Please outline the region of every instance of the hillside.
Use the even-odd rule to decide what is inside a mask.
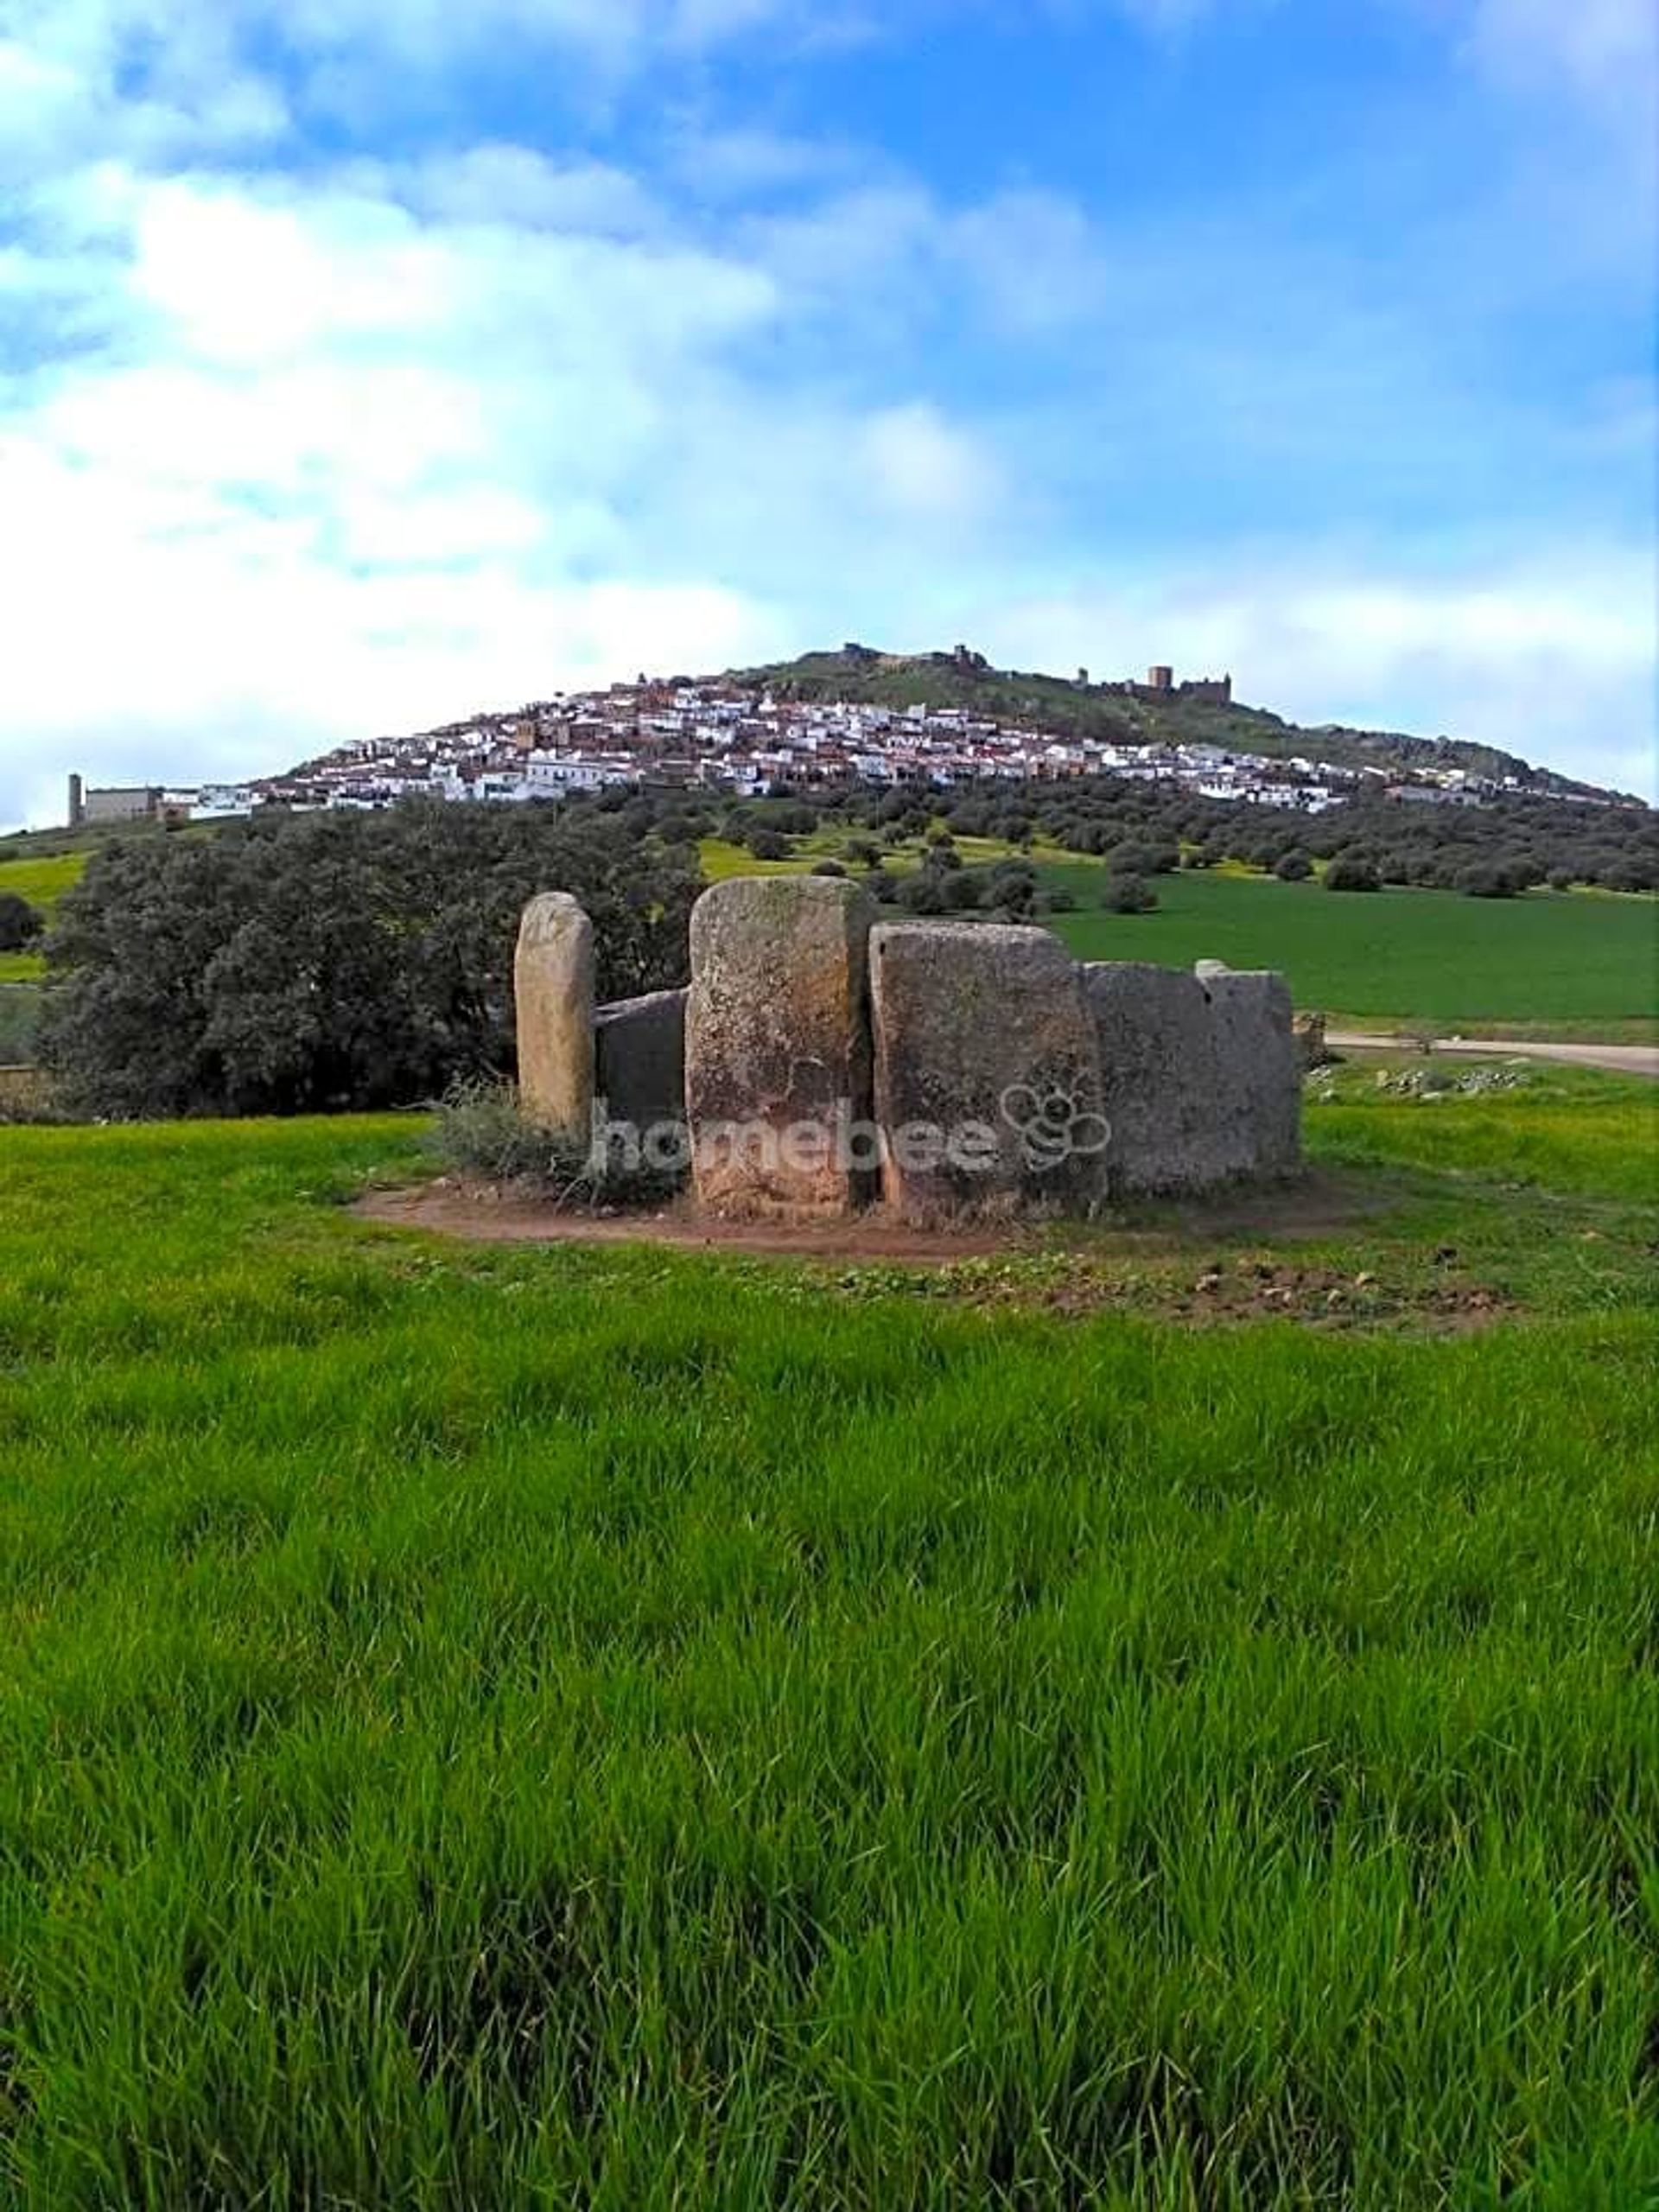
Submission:
[[[238,785],[161,794],[147,817],[0,837],[0,860],[51,856],[93,849],[107,834],[148,835],[187,823],[203,827],[268,808],[382,807],[405,798],[535,799],[615,785],[687,786],[745,794],[804,779],[823,789],[864,781],[873,755],[893,783],[1052,780],[1057,747],[1065,750],[1065,776],[1148,772],[1139,749],[1156,748],[1150,772],[1215,800],[1298,807],[1363,796],[1376,784],[1414,783],[1417,797],[1567,801],[1647,815],[1641,801],[1540,768],[1514,753],[1461,741],[1325,724],[1304,727],[1232,697],[1231,678],[1152,685],[995,669],[969,648],[904,656],[853,644],[783,663],[712,675],[652,677],[478,712],[462,720],[403,734],[365,736]]]
[[[1328,725],[1299,726],[1267,709],[1234,702],[1224,705],[1178,690],[1163,695],[1123,683],[1089,683],[1037,672],[996,670],[968,648],[905,656],[850,644],[836,652],[811,652],[794,661],[733,671],[731,680],[795,700],[855,702],[899,709],[925,703],[936,708],[962,708],[983,716],[1105,742],[1205,744],[1279,760],[1300,755],[1347,767],[1396,767],[1402,771],[1452,767],[1542,793],[1604,799],[1624,797],[1535,766],[1515,754],[1466,741]]]

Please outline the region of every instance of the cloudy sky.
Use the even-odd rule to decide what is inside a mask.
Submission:
[[[902,649],[969,641],[1003,663],[1110,672],[1233,670],[1243,696],[1291,714],[1479,737],[1594,779],[1652,790],[1654,54],[1645,0],[0,0],[0,826],[58,817],[63,776],[173,781],[276,768],[345,736],[404,728],[639,670],[697,670],[858,637]]]

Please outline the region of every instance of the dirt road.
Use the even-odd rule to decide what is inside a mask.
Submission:
[[[1659,1046],[1598,1044],[1556,1043],[1522,1039],[1481,1039],[1434,1041],[1433,1055],[1488,1057],[1521,1056],[1659,1079]],[[1389,1034],[1332,1032],[1326,1041],[1338,1050],[1393,1049],[1408,1040]]]

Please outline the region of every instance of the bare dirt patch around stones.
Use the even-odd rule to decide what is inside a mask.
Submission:
[[[910,1225],[878,1209],[839,1221],[731,1220],[697,1211],[688,1199],[657,1210],[561,1210],[535,1191],[446,1179],[406,1190],[371,1192],[353,1210],[360,1219],[480,1244],[562,1244],[674,1249],[752,1261],[789,1260],[819,1263],[804,1280],[816,1295],[923,1297],[988,1309],[1014,1308],[1078,1319],[1109,1311],[1141,1313],[1198,1326],[1281,1319],[1325,1328],[1403,1325],[1441,1332],[1479,1327],[1515,1310],[1512,1301],[1466,1275],[1455,1257],[1425,1268],[1426,1255],[1343,1266],[1321,1254],[1316,1265],[1264,1248],[1327,1244],[1363,1231],[1390,1209],[1396,1194],[1376,1179],[1325,1174],[1206,1200],[1144,1205],[1092,1224],[1067,1221],[969,1222],[935,1228]]]
[[[1041,1232],[1027,1225],[937,1230],[908,1226],[876,1210],[836,1220],[729,1219],[698,1210],[688,1200],[650,1210],[562,1209],[524,1189],[446,1179],[407,1191],[372,1192],[353,1209],[361,1217],[474,1242],[651,1245],[692,1250],[840,1262],[899,1262],[937,1264],[1003,1251],[1036,1249]]]
[[[560,1207],[533,1189],[446,1177],[410,1189],[370,1192],[353,1210],[362,1218],[480,1242],[628,1243],[836,1261],[905,1261],[942,1265],[995,1254],[1049,1251],[1069,1246],[1096,1250],[1249,1234],[1303,1241],[1341,1232],[1376,1217],[1389,1203],[1389,1194],[1360,1178],[1312,1174],[1275,1189],[1224,1193],[1207,1201],[1177,1201],[1133,1207],[1091,1224],[1027,1217],[1003,1221],[970,1218],[936,1228],[907,1223],[879,1207],[837,1219],[734,1219],[696,1207],[688,1198],[658,1208]]]

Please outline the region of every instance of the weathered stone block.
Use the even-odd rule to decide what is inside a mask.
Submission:
[[[1220,1144],[1213,1010],[1205,988],[1196,977],[1146,963],[1086,964],[1081,973],[1095,1029],[1101,1070],[1103,1109],[1112,1131],[1101,1162],[1103,1194],[1112,1198],[1203,1189],[1234,1172]]]
[[[1106,1141],[1094,1031],[1077,969],[1058,940],[1042,928],[957,923],[878,925],[870,938],[875,1106],[884,1145],[883,1189],[889,1204],[909,1218],[926,1218],[969,1207],[993,1209],[1046,1203],[1080,1211],[1098,1188],[1098,1160]]]
[[[874,903],[852,883],[830,878],[738,878],[714,887],[697,901],[691,919],[691,984],[686,1010],[685,1097],[693,1140],[695,1185],[701,1203],[730,1214],[821,1215],[845,1212],[867,1196],[871,1174],[850,1139],[855,1124],[868,1122],[871,1101],[867,951]]]
[[[611,1122],[629,1123],[640,1132],[666,1122],[683,1123],[684,1116],[686,990],[679,989],[652,994],[599,1007],[594,1017],[596,1091]]]
[[[1287,1174],[1299,1165],[1302,1073],[1300,1052],[1293,1033],[1291,994],[1282,976],[1271,971],[1242,972],[1206,972],[1202,986],[1209,993],[1215,1042],[1218,1151],[1230,1175]]]
[[[1307,1011],[1295,1015],[1293,1021],[1293,1032],[1304,1073],[1329,1065],[1333,1058],[1327,1043],[1327,1017],[1323,1012]]]
[[[515,959],[514,984],[520,1101],[525,1116],[548,1129],[564,1131],[586,1141],[590,1128],[594,1071],[594,950],[592,922],[575,898],[554,892],[533,899],[523,913]]]

